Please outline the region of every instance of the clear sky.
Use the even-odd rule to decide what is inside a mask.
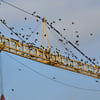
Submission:
[[[33,61],[11,54],[3,52],[1,54],[1,64],[3,71],[3,82],[4,92],[6,100],[98,100],[100,95],[100,91],[89,91],[77,88],[70,87],[69,85],[71,85],[82,88],[100,90],[100,82],[97,83],[95,78],[90,77],[71,72],[56,68]],[[79,48],[87,55],[92,58],[96,58],[99,63],[100,63],[100,58],[99,54],[100,48],[99,42],[100,44],[100,27],[99,29],[100,23],[100,0],[4,0],[26,10],[31,13],[35,11],[39,15],[46,18],[49,22],[56,21],[54,25],[67,39],[74,43],[76,39],[76,35],[75,31],[76,31],[80,32],[78,33],[80,37],[79,39],[80,43]],[[22,31],[18,29],[22,28],[27,29],[22,33],[24,34],[28,33],[30,34],[27,28],[32,27],[34,30],[36,26],[37,25],[33,23],[35,19],[29,15],[25,14],[25,13],[20,11],[1,2],[0,9],[0,19],[5,19],[8,25],[10,26],[14,26],[16,31],[21,33]],[[52,30],[50,35],[49,35],[50,45],[54,45],[63,50],[62,44],[57,43],[56,39],[57,37],[52,36]],[[53,79],[65,83],[66,85],[61,84],[41,76],[23,65],[21,64],[25,64],[26,66],[31,68],[37,71],[50,78],[56,77],[55,78],[57,79]],[[9,35],[10,31],[9,30],[5,28],[5,26],[0,23],[0,31],[4,32],[6,37],[10,38],[11,36]],[[19,61],[22,63],[19,63],[12,58],[10,57],[13,57]],[[27,17],[27,23],[25,22],[24,21],[24,17]],[[37,31],[41,32],[41,27],[36,30],[37,33]],[[30,40],[31,42],[32,40],[35,36],[33,34],[33,36]],[[67,28],[65,32],[64,33],[63,28]],[[93,36],[90,36],[90,33],[93,33]],[[59,18],[63,19],[59,22]],[[72,23],[73,22],[76,24],[72,25]],[[71,48],[73,52],[75,50]],[[77,56],[81,56],[78,53]],[[14,89],[14,91],[11,90]]]

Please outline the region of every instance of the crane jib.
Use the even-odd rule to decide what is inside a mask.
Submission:
[[[86,64],[81,62],[70,59],[60,55],[61,54],[54,55],[56,54],[51,53],[51,51],[47,49],[38,48],[33,46],[29,46],[31,45],[21,43],[12,39],[9,39],[5,37],[1,36],[0,37],[0,48],[1,52],[2,50],[10,53],[24,57],[29,59],[43,63],[49,65],[59,68],[60,68],[71,71],[86,75],[93,77],[98,78],[100,79],[100,68],[99,66]]]

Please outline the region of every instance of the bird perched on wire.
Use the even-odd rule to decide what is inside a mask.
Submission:
[[[32,15],[36,14],[36,12],[35,10],[32,14]]]

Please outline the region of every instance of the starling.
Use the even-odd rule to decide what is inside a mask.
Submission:
[[[52,25],[52,21],[50,24]]]
[[[75,44],[78,46],[79,46],[79,44]]]
[[[92,60],[95,61],[95,58]]]
[[[26,36],[23,35],[22,37],[24,38]]]
[[[50,30],[50,27],[47,28]]]
[[[33,31],[30,33],[35,33]]]
[[[97,79],[96,82],[99,82]]]
[[[35,39],[35,44],[37,41],[37,39]]]
[[[50,47],[53,48],[53,46]]]
[[[93,36],[93,33],[90,33],[90,36]]]
[[[80,41],[78,40],[74,43],[76,44]]]
[[[21,35],[21,33],[18,34]]]
[[[53,77],[53,79],[56,79],[56,77]]]
[[[59,18],[59,21],[61,21],[61,18]]]
[[[41,17],[38,15],[35,16],[40,19]],[[46,20],[45,21],[46,23]]]
[[[64,28],[63,30],[65,31],[67,29]]]
[[[21,71],[21,69],[17,69],[20,71]]]
[[[28,40],[28,38],[25,39]]]
[[[13,35],[13,33],[10,34]]]
[[[21,28],[22,31],[25,29]]]
[[[23,19],[27,20],[27,17],[26,17]]]
[[[74,24],[74,22],[71,23]]]
[[[29,31],[30,30],[33,28],[29,27]]]
[[[55,21],[52,22],[55,23]]]
[[[79,38],[79,35],[76,35],[77,38]]]
[[[36,21],[38,22],[40,20],[37,19]]]
[[[35,33],[38,35],[39,33],[40,32]]]
[[[66,48],[64,49],[68,51],[68,48]]]
[[[64,39],[65,40],[66,40],[65,36]]]
[[[83,60],[84,59],[81,59],[81,63]]]
[[[35,10],[32,14],[32,15],[36,14],[36,12]]]
[[[63,42],[62,38],[61,40],[60,38],[59,41]]]
[[[14,89],[10,89],[13,91],[14,91]]]
[[[75,31],[75,33],[78,33],[78,31]]]
[[[46,37],[46,34],[43,35]]]

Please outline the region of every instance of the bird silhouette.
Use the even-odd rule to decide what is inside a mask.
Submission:
[[[30,30],[33,28],[29,27],[29,31]]]
[[[39,35],[39,32],[38,32],[35,34]]]
[[[55,21],[52,22],[55,23]]]
[[[12,35],[13,35],[13,33],[9,33]]]
[[[21,28],[22,31],[25,29]]]
[[[27,17],[25,17],[24,20],[27,20]]]
[[[36,12],[35,10],[32,14],[32,15],[36,14]]]
[[[28,38],[25,39],[28,40]]]
[[[61,18],[59,18],[59,21],[61,21]]]
[[[75,31],[75,33],[78,33],[78,31]]]
[[[10,89],[13,91],[14,91],[14,89]]]
[[[62,38],[61,40],[60,38],[59,41],[63,42]]]
[[[18,34],[21,35],[21,33]]]
[[[33,31],[30,33],[35,33]]]
[[[46,37],[46,34],[43,35]]]
[[[21,36],[24,38],[25,36],[26,35]]]
[[[65,31],[67,29],[64,28],[63,30]]]
[[[76,35],[77,38],[79,38],[79,35]]]
[[[74,43],[76,44],[80,41],[78,40]]]
[[[40,20],[36,19],[37,22]]]
[[[93,33],[90,33],[90,36],[93,36]]]
[[[47,28],[50,30],[50,27]]]
[[[73,21],[72,24],[75,24]]]
[[[35,43],[37,43],[37,40],[39,39],[35,39]]]
[[[97,79],[96,82],[99,82]]]

